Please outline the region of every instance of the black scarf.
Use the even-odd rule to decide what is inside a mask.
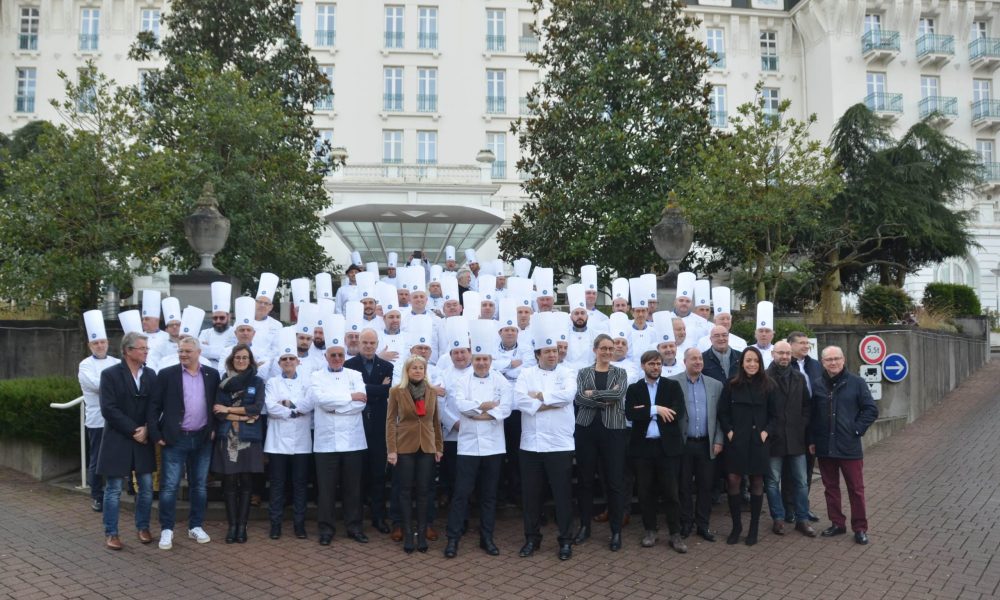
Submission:
[[[255,366],[249,366],[245,371],[232,373],[227,372],[226,376],[221,382],[219,387],[220,391],[229,394],[232,398],[234,406],[239,406],[238,402],[243,396],[247,387],[252,385],[257,374],[257,370]]]

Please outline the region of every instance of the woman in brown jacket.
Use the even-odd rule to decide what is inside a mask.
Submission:
[[[434,463],[440,461],[443,451],[443,441],[436,392],[426,380],[426,359],[414,355],[405,360],[400,383],[389,390],[386,429],[387,461],[398,470],[399,492],[404,534],[404,550],[411,554],[415,548],[421,552],[426,552],[428,548],[425,535],[427,508],[431,495]],[[411,495],[416,486],[416,505],[417,523],[415,532],[413,526],[413,508],[411,504]]]

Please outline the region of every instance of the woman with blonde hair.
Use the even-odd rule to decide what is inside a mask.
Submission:
[[[423,357],[412,355],[404,362],[400,383],[390,389],[387,410],[386,433],[387,461],[398,470],[399,493],[404,535],[404,550],[410,554],[415,549],[425,553],[428,548],[425,535],[427,507],[431,497],[431,488],[435,462],[439,462],[443,453],[443,441],[437,401],[437,392],[426,380],[427,362]],[[413,527],[413,508],[411,502],[414,486],[416,490],[416,528]]]

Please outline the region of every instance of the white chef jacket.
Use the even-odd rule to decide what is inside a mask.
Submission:
[[[636,361],[634,362],[627,358],[620,361],[611,361],[610,364],[626,370],[627,374],[627,380],[629,384],[634,383],[644,378],[644,372],[636,366]]]
[[[208,328],[201,331],[198,338],[202,348],[202,355],[211,361],[211,366],[217,369],[220,359],[224,361],[226,357],[221,355],[224,348],[236,345],[235,329],[230,326],[224,332],[219,333],[213,328]]]
[[[514,348],[508,350],[503,347],[502,343],[497,345],[493,353],[493,368],[502,374],[513,384],[518,378],[523,369],[534,366],[537,364],[532,347],[530,343],[526,345],[516,342]],[[520,360],[521,364],[516,367],[509,366],[515,359]]]
[[[312,450],[312,415],[313,407],[308,395],[310,380],[308,373],[297,372],[293,379],[280,374],[267,380],[265,398],[268,415],[267,423],[268,427],[264,448],[265,453],[290,455],[295,454],[310,454]],[[295,406],[295,411],[301,415],[292,419],[293,410],[279,403],[284,400],[290,400]]]
[[[629,335],[629,348],[627,358],[637,367],[641,367],[640,359],[642,354],[648,350],[655,349],[656,345],[657,333],[655,327],[650,321],[645,322],[645,329],[640,330],[635,327],[634,322],[627,331]]]
[[[360,372],[344,368],[337,372],[333,372],[328,368],[311,373],[308,395],[314,410],[314,452],[347,452],[367,449],[363,423],[362,411],[367,406],[365,402],[351,400],[351,394],[355,392],[365,392],[365,385]]]
[[[600,332],[597,328],[589,326],[583,331],[577,331],[572,327],[567,335],[568,345],[567,354],[562,364],[575,371],[594,364],[595,360],[595,354],[593,348],[593,341]]]
[[[505,453],[505,441],[503,420],[511,414],[513,399],[513,388],[503,375],[491,369],[486,377],[478,378],[472,370],[458,381],[455,392],[455,405],[461,415],[458,436],[458,455],[487,456]],[[489,401],[498,401],[499,405],[485,412],[492,416],[493,420],[479,420],[470,418],[484,413],[479,408],[480,404]]]
[[[395,364],[404,362],[405,358],[410,355],[410,348],[407,341],[407,336],[403,333],[389,334],[383,329],[378,331],[378,335],[379,339],[376,354],[380,354],[387,351],[394,351],[398,353],[396,360],[392,361],[395,369]]]
[[[105,422],[101,414],[100,401],[100,385],[101,373],[105,369],[120,363],[119,359],[109,355],[102,359],[98,359],[92,355],[80,361],[78,372],[78,380],[82,391],[86,428],[104,428]]]
[[[766,349],[761,347],[759,344],[755,343],[752,346],[760,351],[763,361],[762,369],[767,369],[773,360],[772,354],[773,348],[773,344],[767,347]],[[731,342],[730,344],[731,348],[732,346]]]
[[[439,400],[439,414],[443,431],[443,441],[458,441],[458,432],[453,428],[460,420],[460,413],[455,402],[455,395],[461,381],[467,374],[472,372],[471,364],[462,370],[452,366],[439,370],[442,381],[446,390],[446,394],[443,400]]]
[[[577,389],[577,373],[561,365],[557,365],[553,371],[546,371],[537,366],[524,369],[514,387],[515,408],[521,411],[521,433],[520,448],[525,451],[540,452],[573,451],[575,447],[574,440],[575,418],[573,402]],[[529,397],[528,392],[542,392],[542,401]],[[552,410],[538,411],[542,404],[557,408]]]
[[[671,366],[663,365],[661,368],[661,377],[670,377],[685,371],[685,366],[682,359],[682,355],[678,354],[675,364]]]
[[[281,322],[269,316],[262,320],[252,320],[250,324],[255,330],[253,342],[255,360],[262,360],[258,354],[263,354],[269,359],[277,354],[280,332],[283,328]]]
[[[146,365],[157,372],[165,366],[170,366],[170,362],[164,360],[171,358],[177,359],[178,345],[178,341],[172,340],[166,332],[162,332],[164,335],[156,342],[154,350],[153,344],[149,344],[150,350],[147,356],[147,360]],[[162,368],[160,364],[164,363]],[[171,364],[177,364],[176,362]]]
[[[335,298],[337,312],[344,315],[346,303],[349,301],[355,301],[360,300],[360,288],[355,284],[348,284],[339,286]]]
[[[710,334],[713,324],[696,313],[692,312],[681,319],[685,322],[686,334],[686,339],[692,339],[694,344],[703,337]]]

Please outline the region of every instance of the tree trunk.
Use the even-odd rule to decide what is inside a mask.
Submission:
[[[889,265],[881,264],[883,265],[879,265],[879,284],[885,286],[889,286],[893,285],[893,275],[889,266]]]
[[[766,271],[765,258],[763,255],[758,255],[756,262],[754,279],[755,277],[756,284],[756,300],[758,303],[767,299],[765,280]]]
[[[841,281],[839,267],[831,267],[824,276],[821,287],[820,310],[822,324],[832,324],[835,317],[843,313],[840,289]],[[827,256],[828,265],[836,265],[839,258],[839,251],[833,250]]]

